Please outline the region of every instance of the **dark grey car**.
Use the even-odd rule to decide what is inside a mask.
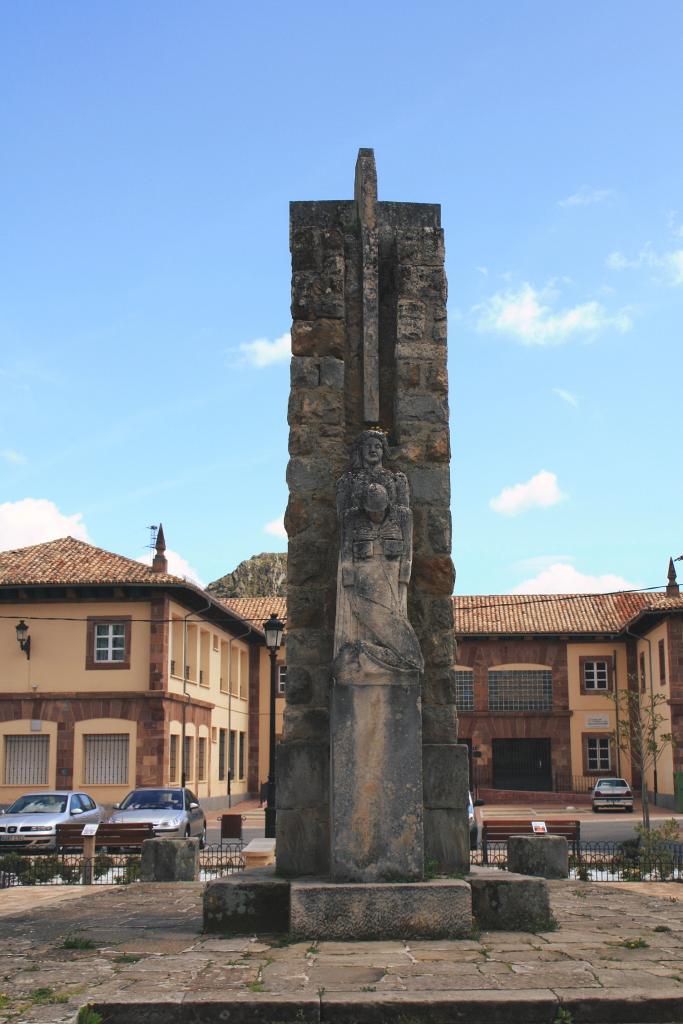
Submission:
[[[116,805],[110,819],[111,823],[151,823],[155,836],[169,838],[198,837],[202,849],[206,840],[206,818],[197,798],[189,789],[177,787],[144,787],[130,792],[121,803]]]
[[[56,824],[81,822],[85,824],[100,822],[104,814],[103,808],[84,792],[59,791],[28,793],[17,798],[0,816],[0,852],[11,850],[36,852],[54,849],[56,845]]]

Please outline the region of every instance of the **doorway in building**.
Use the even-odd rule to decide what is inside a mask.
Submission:
[[[552,791],[551,739],[493,739],[492,747],[493,787],[499,789]]]

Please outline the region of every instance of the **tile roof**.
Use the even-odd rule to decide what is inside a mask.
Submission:
[[[455,632],[460,636],[489,634],[518,635],[545,634],[617,634],[647,611],[683,610],[683,596],[668,597],[663,593],[624,593],[612,594],[500,595],[466,595],[453,597]],[[70,537],[0,553],[0,586],[98,585],[135,584],[184,586],[203,593],[196,585],[172,574],[152,572],[151,567]],[[272,612],[286,622],[286,597],[222,598],[207,594],[215,605],[222,606],[259,632]]]
[[[620,632],[647,610],[683,610],[683,596],[671,598],[662,593],[625,593],[617,594],[503,595],[470,595],[453,597],[455,630],[458,635],[505,634],[615,634]],[[286,622],[286,599],[281,597],[219,599],[222,603],[256,628],[260,628],[272,612]]]
[[[624,593],[609,594],[507,595],[466,595],[453,597],[455,629],[457,635],[505,634],[610,634],[619,633],[646,611],[671,610],[683,610],[683,596],[669,597],[662,593]]]
[[[220,604],[224,605],[248,623],[260,630],[273,611],[281,620],[286,621],[286,597],[248,597],[246,598],[216,598]]]
[[[127,584],[188,584],[180,577],[164,573],[153,573],[151,567],[126,557],[112,553],[71,537],[65,537],[53,541],[0,552],[0,586]]]

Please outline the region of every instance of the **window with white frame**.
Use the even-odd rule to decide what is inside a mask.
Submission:
[[[32,786],[49,784],[49,736],[6,735],[5,740],[5,762],[4,785]]]
[[[594,659],[584,658],[582,661],[582,684],[584,691],[595,692],[607,692],[610,688],[610,663],[608,659]]]
[[[84,739],[84,785],[124,785],[128,784],[129,734],[85,734]]]
[[[282,664],[278,666],[278,694],[284,694],[286,689],[287,672],[287,668],[286,664]]]
[[[601,772],[610,771],[612,767],[611,758],[611,742],[609,737],[589,736],[586,739],[586,767],[589,772]]]
[[[126,628],[124,623],[111,622],[107,623],[100,622],[95,624],[94,637],[95,644],[94,649],[94,658],[96,662],[121,662],[125,660],[126,637]]]

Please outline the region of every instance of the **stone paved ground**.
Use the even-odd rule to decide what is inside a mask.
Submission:
[[[88,1001],[119,1006],[111,1020],[173,1023],[181,1018],[173,1004],[184,1005],[184,1020],[375,1021],[507,1021],[526,1022],[683,1021],[683,885],[625,886],[571,882],[551,882],[551,898],[559,929],[541,934],[486,932],[467,940],[346,943],[286,943],[273,937],[220,938],[201,935],[201,884],[166,884],[95,888],[76,898],[48,899],[43,890],[0,893],[0,1021],[54,1023],[72,1021],[77,1008]],[[564,1004],[572,1018],[557,1017],[558,1001]],[[148,1004],[147,1011],[133,1013],[131,1003]]]

